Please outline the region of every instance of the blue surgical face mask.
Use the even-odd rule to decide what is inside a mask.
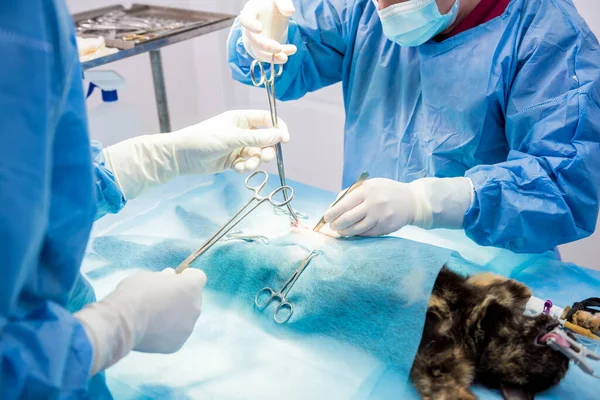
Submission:
[[[386,37],[402,46],[409,47],[415,47],[423,44],[453,24],[457,18],[459,6],[459,0],[457,0],[450,11],[445,15],[441,15],[435,0],[408,0],[408,1],[392,5],[382,10],[378,10],[384,33]],[[373,0],[373,1],[378,9],[378,0]]]

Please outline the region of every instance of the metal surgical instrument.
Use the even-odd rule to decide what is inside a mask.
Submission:
[[[589,350],[584,345],[573,339],[568,335],[559,327],[554,329],[551,334],[552,336],[547,340],[546,344],[555,351],[559,351],[571,361],[572,361],[587,374],[597,378],[600,378],[599,374],[595,372],[594,368],[587,363],[587,359],[598,361],[600,361],[600,355]]]
[[[177,267],[176,272],[180,273],[191,265],[191,263],[213,246],[219,240],[224,236],[240,222],[259,206],[263,203],[267,201],[275,207],[281,207],[289,204],[294,195],[293,189],[288,186],[281,186],[272,191],[268,196],[261,196],[260,193],[268,182],[269,176],[267,172],[260,170],[254,172],[245,179],[245,187],[254,192],[252,197],[216,232],[198,249],[191,254]],[[260,174],[264,175],[262,182],[256,186],[251,186],[251,180]],[[274,198],[281,192],[284,196],[284,200],[279,202]],[[253,201],[257,203],[252,205]],[[291,192],[288,195],[287,191]]]
[[[339,202],[348,194],[354,190],[359,187],[367,180],[369,176],[368,172],[363,172],[347,190],[329,207],[331,208]],[[314,233],[320,231],[326,224],[325,219],[325,215],[324,215],[313,229]]]
[[[291,215],[289,211],[285,209],[278,208],[274,208],[274,213],[277,215],[285,215],[289,217],[291,217]],[[309,219],[308,215],[305,214],[301,212],[296,212],[295,210],[295,213],[298,219],[305,220]]]
[[[279,64],[276,68],[273,55],[270,65],[270,73],[268,77],[263,63],[257,60],[252,61],[250,68],[250,74],[253,85],[257,87],[264,86],[267,92],[269,106],[272,125],[275,128],[279,128],[275,91],[275,81],[277,77],[281,76],[283,69],[283,65]],[[279,143],[275,146],[278,172],[281,186],[286,186],[286,182],[281,143]],[[297,223],[299,219],[288,201],[287,208],[291,216]],[[259,78],[256,77],[256,71],[257,67],[259,72]],[[283,198],[287,200],[287,196]]]
[[[261,310],[265,309],[270,303],[277,299],[281,300],[274,312],[273,317],[274,321],[279,324],[285,324],[291,317],[295,307],[285,298],[308,265],[313,258],[320,254],[320,252],[315,250],[310,253],[303,261],[299,267],[277,292],[273,289],[269,287],[265,287],[258,292],[255,298],[255,306]],[[280,319],[281,312],[287,309],[288,311],[284,317]],[[261,301],[261,298],[266,298],[266,301]]]

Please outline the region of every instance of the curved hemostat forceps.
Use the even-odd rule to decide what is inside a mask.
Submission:
[[[267,196],[261,196],[260,193],[268,182],[269,176],[267,172],[260,170],[254,172],[246,178],[245,183],[246,188],[253,191],[253,196],[216,232],[198,249],[189,256],[177,267],[176,272],[180,273],[191,265],[191,263],[213,246],[219,240],[223,237],[240,222],[264,202],[268,202],[275,207],[281,207],[289,204],[294,195],[293,189],[288,186],[280,186],[273,191]],[[251,180],[260,174],[264,175],[262,182],[256,186],[252,186]],[[279,202],[274,198],[280,193],[284,195],[284,200]]]
[[[562,327],[557,327],[546,336],[550,337],[546,340],[546,344],[555,351],[559,351],[573,362],[587,374],[600,379],[600,375],[594,372],[594,368],[587,363],[587,359],[599,361],[600,359],[600,354],[591,351],[585,346],[583,344],[572,338],[564,331]]]
[[[267,92],[271,121],[274,128],[279,128],[275,91],[275,81],[277,77],[281,76],[283,69],[282,63],[276,66],[274,62],[274,54],[270,64],[270,73],[268,77],[262,62],[255,60],[251,63],[250,70],[250,74],[253,85],[257,87],[264,86]],[[278,171],[281,186],[286,186],[286,182],[281,143],[279,143],[275,146]],[[286,205],[290,215],[296,223],[299,219],[291,206],[290,201]],[[256,71],[257,67],[259,72],[259,78],[256,77]],[[284,192],[284,197],[287,201],[286,193]]]
[[[279,208],[274,208],[274,213],[277,215],[285,215],[289,217],[291,217],[291,215],[289,211],[285,209]],[[309,216],[301,212],[295,212],[296,215],[298,219],[307,220],[308,220]]]
[[[294,311],[294,305],[288,301],[286,297],[296,282],[307,267],[312,259],[322,253],[315,250],[310,253],[303,261],[299,267],[278,291],[276,291],[270,287],[265,287],[258,292],[255,298],[255,304],[258,309],[263,310],[272,302],[278,299],[280,302],[274,311],[273,318],[276,323],[283,324],[289,321]],[[261,297],[266,300],[261,301]]]

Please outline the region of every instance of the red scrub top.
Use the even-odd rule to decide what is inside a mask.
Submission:
[[[437,35],[436,40],[441,41],[478,26],[487,22],[503,14],[511,0],[481,0],[478,5],[474,8],[468,16],[450,32],[444,35]]]

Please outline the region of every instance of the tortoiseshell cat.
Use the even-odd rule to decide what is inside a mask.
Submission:
[[[530,290],[524,285],[514,280],[491,274],[478,274],[471,277],[463,277],[444,267],[437,278],[429,303],[423,335],[411,372],[411,379],[422,398],[430,400],[458,400],[477,399],[469,387],[476,381],[489,387],[501,389],[505,399],[533,399],[535,393],[545,390],[557,384],[566,374],[569,362],[565,356],[538,342],[539,338],[559,325],[558,321],[544,314],[534,317],[524,316],[525,305],[531,296]]]

